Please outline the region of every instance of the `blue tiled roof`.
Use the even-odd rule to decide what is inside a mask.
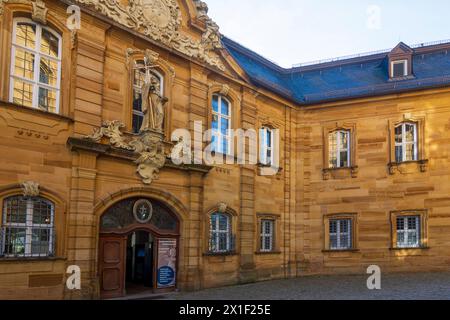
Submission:
[[[444,45],[424,46],[413,51],[413,78],[405,80],[390,81],[388,74],[388,62],[387,53],[380,53],[368,56],[309,66],[289,69],[282,68],[250,50],[223,36],[222,42],[226,48],[255,84],[264,87],[300,104],[311,104],[329,101],[410,91],[450,85],[450,44]]]

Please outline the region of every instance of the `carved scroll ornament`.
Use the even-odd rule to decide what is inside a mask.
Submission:
[[[194,39],[179,32],[181,24],[181,12],[176,0],[129,0],[126,7],[118,0],[73,0],[76,2],[91,7],[117,22],[131,29],[135,30],[180,52],[190,57],[198,59],[223,71],[225,68],[218,55],[212,51],[222,47],[220,39],[219,28],[211,19],[205,17],[205,10],[198,12],[206,24],[206,31],[203,35],[200,41]]]
[[[105,121],[101,128],[95,129],[92,135],[85,137],[87,139],[100,144],[104,138],[109,139],[109,144],[116,148],[134,152],[138,156],[135,162],[137,165],[137,172],[140,176],[144,184],[151,184],[158,176],[160,169],[164,167],[168,154],[168,152],[163,141],[163,136],[160,132],[150,131],[141,132],[140,136],[133,136],[129,138],[126,138],[121,131],[125,127],[124,124],[116,120],[114,121]]]

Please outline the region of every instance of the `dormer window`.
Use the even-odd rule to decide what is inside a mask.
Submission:
[[[401,60],[397,61],[393,61],[391,64],[391,73],[393,78],[399,78],[408,76],[408,60]]]
[[[413,68],[412,64],[414,51],[410,47],[405,44],[401,42],[388,54],[389,68],[389,79],[394,81],[399,80],[412,78],[413,74]]]

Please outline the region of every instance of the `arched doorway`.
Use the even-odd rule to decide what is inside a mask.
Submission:
[[[175,214],[162,202],[148,198],[129,198],[113,205],[103,214],[100,220],[99,255],[99,271],[101,298],[115,298],[145,291],[155,291],[175,289],[176,281],[179,242],[179,222]]]

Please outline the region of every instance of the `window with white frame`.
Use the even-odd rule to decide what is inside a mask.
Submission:
[[[261,222],[261,252],[272,252],[274,249],[274,242],[275,222],[274,220],[262,219]]]
[[[352,219],[334,219],[329,221],[329,242],[331,250],[344,250],[351,249],[353,245],[352,242]]]
[[[418,161],[418,144],[417,123],[403,123],[395,127],[395,154],[396,162],[398,163],[410,161]]]
[[[420,216],[404,216],[400,217],[397,217],[397,248],[416,248],[420,247],[421,239],[421,235]]]
[[[225,98],[219,95],[213,95],[212,100],[212,151],[219,153],[226,154],[230,154],[231,150],[231,103]]]
[[[54,238],[55,234],[54,227],[54,207],[53,203],[45,199],[37,197],[32,197],[14,196],[4,200],[3,207],[3,220],[0,239],[1,241],[1,256],[8,257],[46,257],[54,255]]]
[[[144,114],[142,110],[142,100],[143,94],[142,89],[145,82],[146,74],[146,68],[143,60],[135,60],[133,70],[133,110],[132,127],[133,133],[139,133],[143,123],[144,118]],[[163,96],[164,92],[164,79],[162,75],[153,69],[151,72],[151,76],[158,80],[160,91],[160,95]]]
[[[391,62],[391,73],[393,78],[399,78],[408,76],[408,61],[406,60],[397,60],[399,61],[395,61]]]
[[[346,168],[351,166],[350,153],[351,152],[350,147],[350,131],[344,130],[340,130],[329,133],[329,168]]]
[[[270,166],[274,164],[274,134],[273,129],[272,129],[268,127],[263,127],[260,131],[260,164]]]
[[[209,248],[210,252],[215,253],[224,253],[232,251],[233,247],[233,241],[231,229],[231,217],[227,214],[219,213],[215,213],[211,215],[210,222],[210,244]]]
[[[12,42],[12,46],[10,80],[10,102],[23,106],[35,108],[54,113],[59,113],[60,97],[61,69],[62,44],[62,40],[60,35],[51,29],[43,26],[28,19],[22,18],[18,18],[14,20]]]

